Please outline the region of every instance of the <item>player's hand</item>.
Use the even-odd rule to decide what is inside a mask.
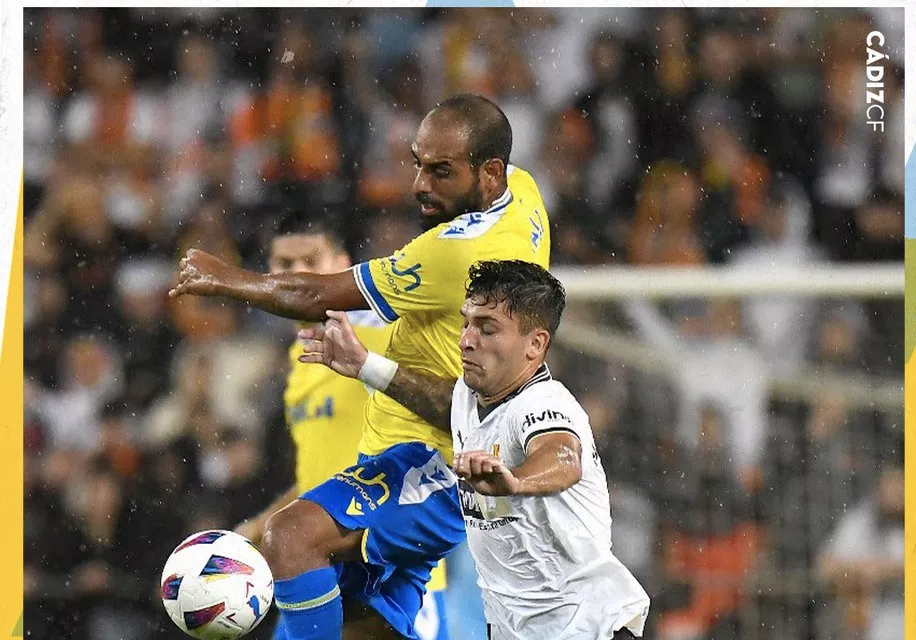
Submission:
[[[297,359],[303,363],[321,363],[343,376],[356,379],[365,362],[369,353],[359,340],[345,312],[328,310],[327,313],[328,319],[323,326],[300,330],[298,336],[303,342],[303,354]]]
[[[519,492],[520,482],[499,458],[486,451],[471,451],[457,454],[455,458],[454,468],[457,475],[468,482],[480,495],[496,496],[514,495]]]
[[[220,291],[224,284],[230,279],[235,268],[229,265],[219,258],[206,252],[196,249],[189,249],[186,255],[179,263],[179,271],[177,284],[169,292],[169,298],[175,298],[186,294],[202,296],[211,296],[220,295]]]

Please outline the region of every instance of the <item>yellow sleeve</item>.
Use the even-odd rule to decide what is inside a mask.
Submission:
[[[391,323],[404,314],[413,311],[455,310],[462,304],[464,292],[463,287],[455,287],[456,277],[460,277],[462,284],[467,276],[467,255],[454,240],[439,238],[435,228],[419,236],[393,255],[364,262],[353,267],[355,279],[363,295],[373,310],[386,322]]]

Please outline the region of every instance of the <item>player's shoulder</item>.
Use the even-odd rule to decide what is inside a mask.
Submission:
[[[534,178],[530,173],[514,165],[510,165],[507,175],[507,182],[509,189],[513,194],[513,203],[525,210],[538,209],[543,210],[544,206],[542,197],[540,191]]]
[[[533,189],[537,190],[536,182],[531,174],[527,171],[515,165],[510,164],[507,168],[507,180],[510,190],[521,188],[526,189]]]
[[[539,398],[548,398],[553,401],[561,399],[565,401],[576,402],[574,396],[562,382],[554,377],[548,365],[544,363],[527,382],[516,391],[514,399],[526,404]]]
[[[550,416],[553,412],[560,413],[565,418],[571,421],[579,419],[584,411],[578,401],[569,389],[560,381],[552,377],[549,369],[546,364],[515,394],[511,401],[510,412],[513,416],[523,418],[530,418],[530,414]]]

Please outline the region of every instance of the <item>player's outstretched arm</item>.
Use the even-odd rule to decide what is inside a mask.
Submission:
[[[529,445],[527,458],[523,464],[510,470],[499,458],[486,451],[473,451],[457,454],[455,460],[455,470],[458,476],[464,479],[480,494],[495,496],[515,495],[520,496],[534,496],[556,494],[578,483],[582,476],[581,457],[581,443],[574,434],[556,432],[541,435],[532,439]]]
[[[168,294],[173,298],[185,295],[224,297],[247,303],[276,315],[297,320],[316,321],[324,319],[327,309],[332,308],[352,310],[368,308],[351,271],[325,275],[306,273],[287,273],[267,274],[248,271],[228,264],[217,257],[196,249],[191,249],[180,262],[178,281]]]
[[[303,354],[298,358],[301,363],[321,363],[343,376],[359,379],[375,389],[384,393],[433,425],[449,432],[452,394],[456,380],[433,376],[410,369],[366,350],[355,333],[345,313],[329,310],[327,314],[329,319],[325,326],[301,330],[298,335],[303,341]]]

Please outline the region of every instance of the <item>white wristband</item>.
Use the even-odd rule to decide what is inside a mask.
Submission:
[[[383,392],[387,389],[398,368],[398,363],[393,361],[373,352],[368,352],[367,358],[358,375],[358,379],[374,389]]]

